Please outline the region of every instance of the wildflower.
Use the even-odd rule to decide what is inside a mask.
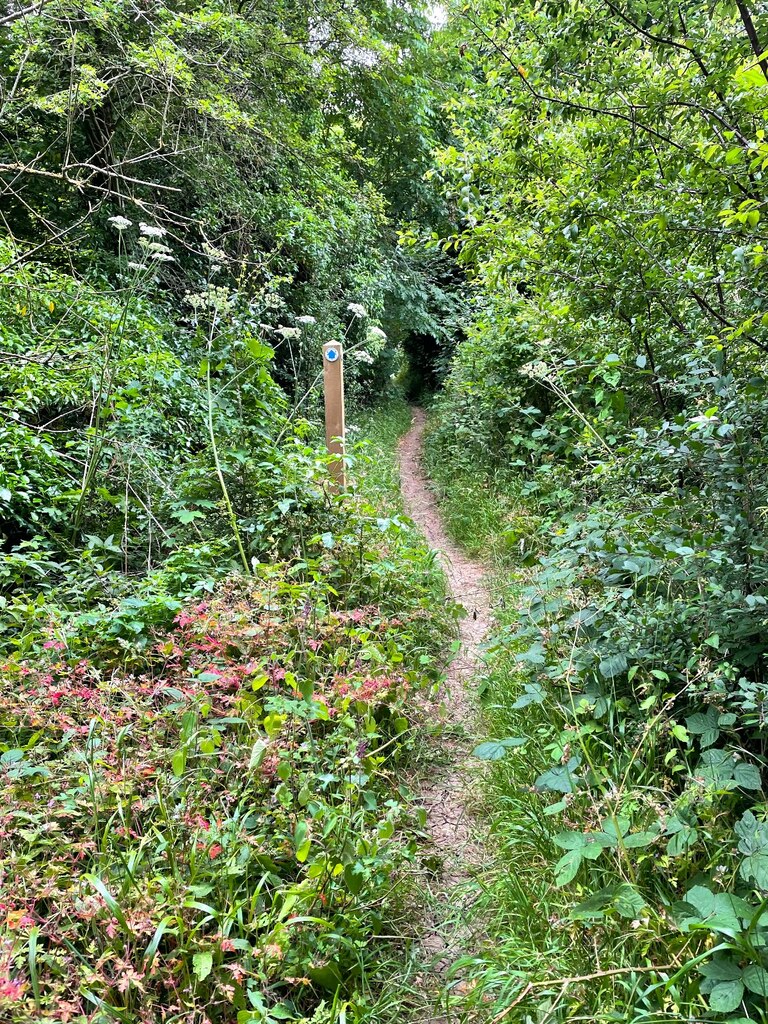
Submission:
[[[518,371],[520,374],[534,379],[547,377],[549,373],[549,367],[542,361],[534,361],[520,367]]]
[[[166,231],[163,227],[149,225],[141,221],[140,226],[140,231],[142,235],[151,238],[160,238],[166,235]]]
[[[208,852],[209,858],[213,860],[219,857],[222,852],[222,847],[219,843],[214,843],[210,848]]]
[[[280,334],[285,339],[298,339],[301,335],[301,328],[295,327],[281,326],[275,329],[275,333]]]
[[[367,312],[365,308],[362,304],[356,303],[348,303],[347,310],[352,313],[354,317],[360,318],[364,318],[367,316]]]
[[[140,263],[133,261],[129,261],[127,265],[129,269],[136,270],[144,270],[144,265]]]
[[[305,324],[316,324],[316,317],[309,315],[303,315],[296,318],[298,323]]]
[[[7,1001],[20,1001],[25,991],[26,985],[22,980],[18,979],[11,980],[9,977],[0,977],[0,1002]]]
[[[108,222],[119,232],[122,232],[132,226],[133,222],[121,215],[116,215],[108,218]]]
[[[374,357],[370,353],[363,349],[359,349],[350,353],[357,362],[368,365],[372,365],[375,361]]]
[[[150,255],[150,258],[156,261],[171,262],[175,261],[172,255],[165,253],[155,252]]]
[[[380,328],[375,326],[370,326],[368,329],[368,333],[369,337],[372,337],[383,341],[387,340],[387,336],[385,332]]]

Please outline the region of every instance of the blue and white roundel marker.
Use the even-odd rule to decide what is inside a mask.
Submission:
[[[330,362],[334,362],[338,360],[340,354],[338,348],[330,348],[326,350],[326,359]]]

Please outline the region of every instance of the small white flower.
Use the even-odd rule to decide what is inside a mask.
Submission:
[[[271,325],[264,323],[259,323],[259,328],[266,331],[272,331],[273,329]]]
[[[140,231],[143,236],[154,238],[161,238],[166,234],[166,230],[162,227],[149,225],[141,221],[140,226]]]
[[[354,359],[361,363],[371,365],[375,362],[374,358],[370,353],[363,349],[359,349],[350,353]]]
[[[298,323],[305,324],[316,324],[316,318],[310,315],[303,315],[296,318]]]
[[[108,218],[108,222],[118,231],[121,232],[132,226],[133,222],[121,215],[116,215]]]
[[[138,263],[134,261],[129,261],[127,265],[129,269],[136,270],[143,270],[145,266],[144,264]]]
[[[535,379],[548,377],[549,371],[549,367],[542,361],[535,361],[524,365],[519,368],[517,373]]]
[[[150,258],[156,261],[169,262],[174,262],[174,257],[168,253],[158,252],[153,252],[150,254]]]
[[[364,318],[367,316],[367,312],[365,308],[362,304],[356,303],[349,303],[347,309],[350,312],[356,317],[360,318]]]
[[[375,326],[370,326],[368,329],[368,334],[369,336],[383,341],[387,340],[387,336],[385,332],[380,328]]]
[[[281,326],[275,329],[275,333],[282,335],[283,338],[287,340],[292,339],[298,339],[301,335],[301,328],[295,327]]]

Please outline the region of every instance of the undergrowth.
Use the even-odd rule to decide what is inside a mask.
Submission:
[[[486,737],[474,753],[490,763],[483,787],[495,862],[483,873],[483,895],[473,911],[486,916],[490,941],[458,963],[464,1012],[506,1021],[765,1021],[768,989],[767,840],[762,774],[764,759],[759,673],[734,666],[748,622],[733,612],[739,594],[714,595],[680,535],[663,559],[661,543],[648,529],[647,507],[632,516],[617,501],[587,506],[577,482],[564,500],[563,473],[556,489],[529,474],[516,477],[468,465],[446,441],[449,428],[439,402],[427,455],[449,529],[461,543],[489,561],[497,618],[480,687]]]
[[[396,1017],[393,976],[407,996],[406,942],[413,932],[417,844],[424,821],[402,779],[420,727],[417,694],[434,686],[450,623],[439,573],[413,529],[395,512],[393,449],[406,415],[401,408],[382,416],[371,456],[358,450],[354,471],[388,509],[385,517],[358,492],[331,498],[326,532],[305,536],[295,557],[254,564],[251,577],[231,572],[189,597],[170,586],[171,568],[149,574],[136,594],[82,611],[46,605],[7,643],[0,692],[0,843],[0,1017],[9,1024],[191,1023],[389,1021]]]

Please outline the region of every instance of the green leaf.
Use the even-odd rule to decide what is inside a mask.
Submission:
[[[620,916],[627,919],[633,919],[638,917],[646,907],[645,901],[641,894],[629,883],[622,883],[616,886],[612,902]]]
[[[348,888],[352,895],[357,896],[362,889],[365,878],[365,870],[363,864],[359,861],[352,864],[348,864],[344,869],[344,879]]]
[[[519,737],[511,737],[501,740],[489,740],[482,743],[475,747],[471,755],[482,760],[499,760],[504,757],[508,750],[515,747],[521,747],[527,742],[527,738]]]
[[[743,969],[742,978],[744,984],[752,993],[764,997],[768,997],[768,972],[761,966],[754,964],[750,964]]]
[[[582,854],[580,849],[571,849],[559,860],[555,866],[555,884],[559,887],[565,885],[575,877],[582,862]]]
[[[213,956],[211,951],[202,951],[194,954],[192,959],[193,965],[193,970],[194,974],[199,981],[204,981],[210,975],[213,965]]]
[[[738,1007],[744,995],[744,986],[740,980],[720,982],[713,988],[709,995],[710,1008],[715,1012],[730,1012]]]
[[[698,970],[704,977],[714,982],[731,981],[741,979],[741,969],[732,959],[720,955],[705,963],[699,966]]]
[[[646,831],[642,831],[635,833],[631,833],[625,836],[622,841],[625,848],[629,849],[636,848],[643,848],[649,846],[658,836],[658,832]]]
[[[574,793],[581,779],[573,773],[580,763],[579,757],[573,757],[565,766],[558,766],[548,770],[538,776],[534,783],[535,788],[540,790],[567,793]]]
[[[598,668],[600,672],[605,678],[612,679],[626,672],[628,667],[628,662],[626,656],[620,653],[609,656],[600,661]]]
[[[743,860],[739,868],[739,872],[742,878],[746,881],[752,881],[757,888],[768,892],[768,852],[761,852],[750,855]]]
[[[754,764],[743,761],[739,761],[734,765],[733,772],[733,779],[740,788],[750,790],[759,790],[762,788],[761,775],[758,767]]]
[[[512,704],[512,709],[521,709],[533,703],[542,704],[546,698],[546,692],[543,685],[536,683],[525,684],[524,691]]]
[[[6,765],[19,762],[24,759],[24,750],[17,748],[12,748],[5,751],[0,757],[0,765]]]

